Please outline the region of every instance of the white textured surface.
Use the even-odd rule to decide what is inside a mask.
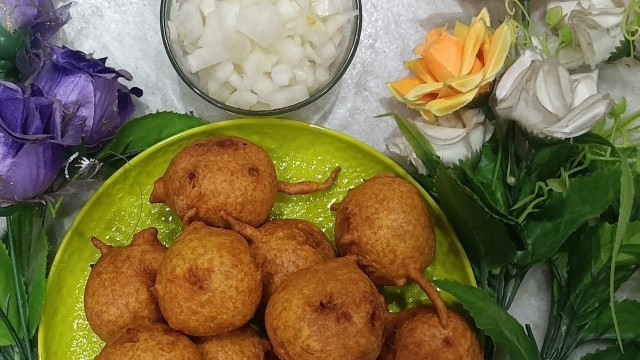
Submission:
[[[459,19],[466,22],[484,6],[488,7],[496,23],[504,16],[502,0],[481,1],[471,0],[364,0],[364,26],[358,54],[342,81],[334,90],[312,106],[286,117],[302,120],[335,129],[367,143],[381,151],[385,151],[384,142],[396,128],[390,119],[372,119],[376,115],[392,111],[407,113],[405,107],[392,100],[384,84],[405,75],[402,63],[412,56],[412,46],[422,40],[427,30]],[[132,84],[143,89],[145,93],[138,106],[138,115],[163,109],[191,113],[214,122],[234,117],[215,108],[190,91],[176,75],[165,54],[159,31],[159,0],[79,0],[72,8],[73,20],[62,29],[61,43],[88,52],[93,52],[96,57],[109,57],[108,66],[130,70],[134,78]],[[542,340],[548,309],[548,272],[541,266],[529,272],[511,311],[519,320],[532,325],[537,339]],[[624,287],[623,295],[640,295],[640,275]],[[74,213],[72,209],[64,223],[64,227],[68,226]]]

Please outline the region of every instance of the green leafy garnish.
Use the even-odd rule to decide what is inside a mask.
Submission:
[[[434,280],[434,284],[438,287],[456,297],[461,304],[470,314],[473,318],[477,327],[483,331],[486,335],[491,337],[496,343],[502,345],[512,359],[527,360],[539,360],[540,357],[535,346],[530,340],[523,328],[507,311],[497,306],[492,296],[480,289],[468,285],[453,281],[447,280]]]

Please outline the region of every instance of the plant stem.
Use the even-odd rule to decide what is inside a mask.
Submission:
[[[22,330],[26,355],[26,359],[31,360],[33,359],[31,348],[29,332],[26,319],[26,315],[24,311],[24,303],[22,297],[22,287],[18,273],[16,261],[15,246],[11,221],[11,217],[7,221],[7,229],[9,254],[11,261],[14,285],[18,308],[20,323]]]
[[[523,27],[529,30],[529,25],[530,25],[529,21],[530,17],[530,0],[522,0],[523,10],[526,13],[522,15]]]
[[[484,359],[490,360],[493,359],[493,356],[495,352],[496,348],[495,344],[491,338],[487,337],[485,338],[484,355]]]
[[[24,349],[23,346],[24,346],[16,331],[14,327],[10,322],[7,316],[4,311],[0,308],[0,323],[3,323],[9,332],[17,348],[24,358],[26,358],[26,356],[25,351],[28,349]]]
[[[516,275],[514,279],[513,286],[511,287],[510,294],[504,308],[508,310],[511,306],[519,289],[520,285],[521,285],[524,278],[524,274],[527,272],[525,271],[517,274]]]

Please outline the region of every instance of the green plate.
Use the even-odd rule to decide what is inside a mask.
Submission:
[[[160,240],[167,245],[180,233],[181,223],[173,212],[161,204],[149,204],[148,200],[154,180],[162,175],[173,156],[190,142],[213,135],[224,134],[244,137],[263,147],[273,158],[279,179],[291,181],[324,179],[335,165],[340,165],[343,170],[336,185],[330,190],[312,195],[280,196],[272,212],[273,218],[301,218],[314,222],[332,239],[334,217],[328,206],[342,198],[348,189],[377,174],[394,173],[412,182],[410,175],[392,161],[369,146],[337,132],[300,122],[275,119],[241,119],[210,124],[185,132],[160,143],[141,154],[107,180],[81,211],[64,239],[51,269],[39,335],[40,359],[55,360],[93,359],[99,352],[103,345],[90,329],[83,310],[83,294],[90,267],[98,258],[98,253],[89,241],[91,236],[96,236],[109,244],[126,245],[131,239],[133,233],[150,226],[158,227]],[[472,272],[466,256],[446,218],[430,197],[423,191],[423,195],[431,211],[436,229],[437,251],[434,261],[425,273],[429,277],[452,279],[475,285]],[[414,284],[401,288],[385,288],[384,292],[391,310],[398,310],[411,305],[426,302],[424,294]]]

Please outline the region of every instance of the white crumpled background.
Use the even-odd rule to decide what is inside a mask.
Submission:
[[[500,0],[481,1],[473,0],[363,0],[364,27],[358,52],[351,66],[337,87],[314,105],[285,117],[317,124],[334,129],[356,138],[386,153],[385,140],[396,130],[392,119],[374,119],[374,116],[392,111],[414,116],[388,95],[385,83],[405,76],[403,61],[412,57],[412,47],[421,41],[429,29],[459,20],[467,22],[485,6],[489,9],[495,24],[504,18],[504,2]],[[211,121],[227,120],[234,117],[210,105],[189,90],[175,73],[165,53],[161,40],[159,24],[160,0],[79,0],[71,7],[72,19],[62,30],[58,42],[92,54],[96,57],[109,57],[107,65],[128,70],[135,77],[131,84],[144,89],[144,96],[138,103],[137,115],[141,115],[158,110],[189,112]],[[547,271],[543,266],[529,272],[511,311],[521,322],[531,324],[539,344],[541,344],[549,309]],[[639,107],[640,68],[627,64],[608,67],[600,75],[611,80],[601,86],[602,90],[611,91],[615,100],[624,95],[637,97],[628,101],[631,106]],[[634,280],[624,286],[619,295],[640,297],[640,276],[636,276]],[[66,217],[57,232],[64,232],[81,205],[77,205],[61,210]],[[534,9],[539,11],[547,1],[534,1]],[[628,90],[617,82],[623,79],[627,80]],[[628,81],[630,73],[637,81]]]

